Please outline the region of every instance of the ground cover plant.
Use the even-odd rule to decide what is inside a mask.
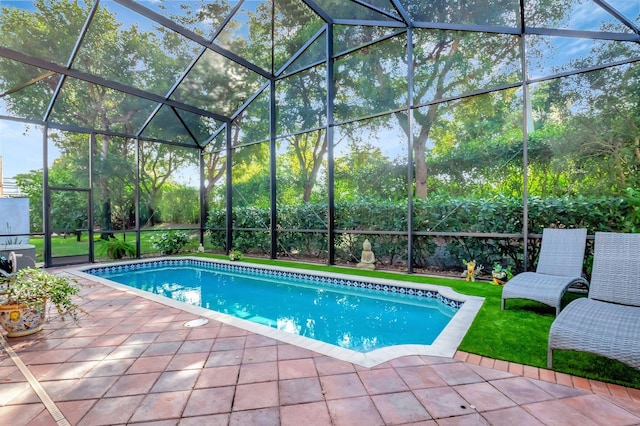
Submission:
[[[295,268],[373,277],[428,284],[447,286],[460,293],[486,298],[483,305],[472,325],[459,347],[459,350],[496,359],[542,368],[546,368],[548,332],[555,317],[555,309],[533,301],[519,300],[510,300],[506,310],[501,310],[501,297],[502,287],[487,281],[468,282],[462,279],[444,278],[422,275],[377,271],[360,270],[360,269],[244,257],[244,261],[259,264],[276,265]],[[554,355],[554,371],[591,379],[640,389],[640,372],[617,361],[590,354],[571,351],[556,351]],[[563,299],[563,306],[575,298],[584,296],[568,292]],[[224,259],[226,256],[199,254],[200,256]]]

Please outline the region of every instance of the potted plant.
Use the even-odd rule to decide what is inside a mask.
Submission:
[[[242,252],[238,250],[231,250],[229,253],[229,259],[233,261],[237,261],[242,259]]]
[[[38,268],[29,267],[20,270],[8,277],[1,278],[0,285],[0,325],[5,329],[8,337],[17,337],[32,334],[41,330],[46,316],[46,307],[48,303],[56,309],[61,320],[71,317],[75,322],[83,311],[73,298],[81,290],[75,281],[64,276],[54,275]]]
[[[502,265],[497,262],[495,262],[493,266],[492,274],[492,278],[493,278],[492,282],[497,285],[502,285],[506,283],[510,279],[514,276],[511,270],[511,266],[506,267],[505,269]]]

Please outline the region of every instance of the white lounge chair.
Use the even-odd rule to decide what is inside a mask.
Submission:
[[[636,369],[640,369],[640,273],[638,269],[638,255],[640,251],[640,234],[626,234],[597,232],[595,236],[594,260],[590,290],[588,298],[580,298],[569,303],[552,324],[549,335],[548,356],[548,369],[552,368],[553,351],[557,349],[574,350],[592,353],[620,361]]]
[[[524,272],[515,276],[504,285],[502,295],[502,309],[504,310],[507,299],[521,298],[537,301],[556,308],[556,315],[560,314],[562,297],[569,287],[576,284],[583,284],[588,287],[588,281],[582,277],[582,272],[587,233],[586,229],[566,229],[544,228],[539,259],[535,272]]]

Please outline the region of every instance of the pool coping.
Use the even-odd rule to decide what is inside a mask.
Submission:
[[[372,367],[395,358],[411,355],[421,355],[453,358],[459,345],[467,332],[484,301],[482,297],[461,294],[446,286],[410,282],[329,272],[322,272],[286,267],[238,262],[189,256],[150,258],[90,265],[66,270],[70,274],[126,292],[215,321],[230,325],[258,334],[364,367]],[[331,344],[283,331],[226,314],[175,300],[156,294],[124,285],[84,272],[86,270],[113,266],[155,262],[167,260],[188,260],[201,261],[226,265],[241,265],[254,268],[308,275],[318,275],[339,279],[361,281],[369,283],[418,290],[438,292],[441,296],[464,303],[431,345],[412,344],[391,346],[363,353],[347,349]]]

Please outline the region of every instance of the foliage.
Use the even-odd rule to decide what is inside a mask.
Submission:
[[[32,308],[36,308],[40,306],[43,300],[49,301],[56,309],[62,320],[69,316],[75,321],[83,310],[72,298],[79,293],[80,289],[76,281],[65,276],[51,274],[39,268],[28,267],[21,269],[13,275],[2,279],[7,285],[6,304],[23,304],[28,307]]]
[[[492,275],[494,284],[502,284],[511,279],[513,275],[512,269],[510,265],[505,268],[499,262],[495,262],[493,266]]]
[[[407,232],[407,201],[379,200],[374,198],[359,197],[335,203],[335,229],[343,231],[336,240],[336,258],[344,262],[357,261],[364,237],[348,231],[376,231],[380,233],[369,236],[377,259],[386,266],[406,261],[407,238],[392,233]],[[497,196],[486,198],[453,198],[445,196],[433,196],[426,200],[414,200],[413,223],[416,231],[495,233],[521,234],[523,227],[523,215],[522,200],[516,197]],[[529,202],[529,233],[540,234],[545,227],[585,227],[590,234],[600,231],[624,232],[628,230],[634,201],[623,197],[603,197],[567,197],[530,197]],[[520,239],[511,237],[497,238],[452,236],[432,237],[421,236],[415,239],[413,266],[442,269],[459,269],[462,259],[474,259],[487,270],[497,261],[515,273],[523,270],[522,243]],[[295,253],[318,257],[326,256],[327,244],[327,203],[301,203],[294,205],[281,205],[278,209],[278,255],[291,255]],[[244,252],[270,253],[269,208],[239,207],[233,209],[233,245]],[[226,217],[224,210],[210,209],[206,226],[214,247],[225,251],[226,237],[225,231]],[[528,266],[534,265],[539,252],[539,239],[528,240]]]
[[[229,253],[229,259],[235,261],[243,260],[242,259],[243,256],[241,251],[237,250],[231,250]]]
[[[136,253],[136,249],[134,244],[115,237],[105,239],[101,239],[96,242],[96,250],[98,254],[107,256],[112,259],[120,259],[126,256],[131,257],[135,257]]]
[[[151,237],[152,245],[155,250],[162,254],[169,255],[179,253],[190,240],[188,232],[171,230],[167,232],[162,232]]]

